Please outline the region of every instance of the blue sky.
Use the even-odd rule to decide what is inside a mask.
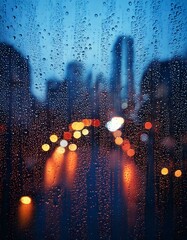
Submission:
[[[92,71],[94,76],[101,72],[109,79],[112,68],[112,55],[111,50],[118,35],[130,35],[134,38],[135,48],[135,60],[134,69],[137,93],[143,71],[152,59],[157,58],[161,60],[167,59],[177,55],[184,55],[187,51],[187,5],[185,0],[167,0],[163,1],[153,0],[136,0],[132,1],[120,0],[87,0],[65,0],[61,1],[47,0],[4,0],[0,2],[0,12],[1,17],[0,21],[0,41],[11,44],[26,57],[28,58],[31,66],[32,93],[40,100],[45,100],[45,88],[47,80],[53,78],[62,81],[66,73],[66,67],[68,62],[74,60],[81,60],[84,64],[87,71]]]

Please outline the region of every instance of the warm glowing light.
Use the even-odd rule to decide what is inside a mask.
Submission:
[[[135,150],[133,149],[129,149],[128,151],[127,149],[127,154],[129,157],[133,157],[135,154]]]
[[[77,139],[79,139],[81,136],[81,132],[80,131],[76,131],[73,133],[73,137]]]
[[[150,122],[146,122],[144,125],[145,129],[149,130],[150,129],[152,128],[152,123]]]
[[[115,144],[117,145],[121,145],[123,143],[123,139],[120,137],[116,137],[115,140]]]
[[[82,121],[84,124],[84,126],[88,126],[86,127],[91,126],[92,120],[90,119],[83,119]]]
[[[65,141],[64,139],[60,141],[60,146],[63,147],[67,147],[68,143],[66,139]]]
[[[107,129],[111,132],[114,132],[120,128],[121,128],[124,122],[124,119],[121,117],[113,117],[110,121],[105,124],[107,125],[105,125]]]
[[[77,145],[75,144],[70,144],[68,147],[70,151],[76,151],[77,149]]]
[[[42,146],[42,150],[45,151],[49,151],[50,147],[49,144],[43,144]]]
[[[169,171],[168,172],[168,168],[162,168],[161,171],[162,176],[163,175],[167,175]]]
[[[57,135],[54,134],[50,136],[50,141],[54,143],[57,142],[58,138]]]
[[[29,227],[32,223],[33,218],[34,214],[34,207],[32,201],[28,204],[22,203],[21,199],[20,202],[22,204],[19,204],[18,209],[18,225],[21,229],[25,229]]]
[[[100,125],[100,120],[98,119],[93,119],[92,121],[92,125],[95,127],[99,127]]]
[[[66,179],[67,187],[70,187],[68,188],[72,187],[75,177],[76,170],[77,164],[77,153],[75,152],[68,152],[67,156],[66,167]]]
[[[29,204],[33,201],[32,200],[29,196],[24,196],[20,198],[20,202],[23,204]]]
[[[87,129],[83,129],[82,132],[82,134],[86,136],[87,135],[89,134],[89,130]]]
[[[62,173],[62,169],[64,165],[64,153],[65,149],[62,147],[57,147],[54,151],[52,155],[46,162],[45,166],[44,183],[45,188],[47,189],[58,185],[61,179]]]
[[[83,129],[84,127],[84,123],[82,122],[73,122],[71,126],[73,130],[79,130],[79,131]]]
[[[180,170],[176,170],[174,174],[176,178],[177,177],[181,177],[182,173],[182,171]]]
[[[127,158],[124,163],[122,165],[122,176],[123,190],[124,196],[128,211],[127,219],[128,221],[128,225],[130,226],[134,226],[135,223],[137,218],[137,210],[138,194],[141,191],[139,186],[140,180],[136,166],[131,160],[127,160]]]
[[[113,132],[113,136],[116,138],[117,137],[121,137],[122,133],[120,130],[116,130],[118,131]]]
[[[128,139],[125,139],[123,142],[122,148],[124,152],[125,150],[125,152],[128,151],[130,148],[130,143]]]
[[[61,146],[60,146],[56,148],[56,152],[60,154],[66,153],[65,152],[65,148]]]
[[[72,134],[69,132],[64,132],[63,137],[65,140],[70,140],[72,138]]]

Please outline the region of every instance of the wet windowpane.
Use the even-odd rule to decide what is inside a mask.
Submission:
[[[183,240],[187,239],[187,181],[186,177],[187,161],[187,9],[186,0],[145,1],[141,0],[128,1],[116,0],[66,0],[62,1],[44,0],[1,0],[0,5],[0,178],[0,239],[8,239],[91,240],[104,239],[123,240]]]

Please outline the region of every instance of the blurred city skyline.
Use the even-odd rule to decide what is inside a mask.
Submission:
[[[22,1],[7,0],[0,3],[1,14],[0,37],[0,42],[5,42],[11,45],[20,52],[28,59],[31,67],[32,92],[40,101],[45,100],[46,94],[46,82],[50,79],[56,79],[60,81],[65,78],[67,63],[73,61],[81,61],[84,65],[87,74],[92,71],[94,82],[96,78],[96,75],[102,72],[108,83],[112,69],[112,55],[113,45],[118,36],[128,35],[134,39],[134,67],[135,91],[137,94],[140,90],[140,83],[143,72],[147,67],[151,60],[156,59],[163,60],[170,59],[175,56],[186,56],[187,22],[187,9],[185,0],[168,0],[163,2],[151,1],[123,1],[119,0],[115,1],[89,1],[84,0],[78,1],[65,1],[61,2],[45,1],[25,1],[22,5]]]

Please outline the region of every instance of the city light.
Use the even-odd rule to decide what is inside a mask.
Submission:
[[[124,140],[120,137],[116,137],[115,140],[115,144],[118,145],[122,145],[123,141]]]
[[[79,130],[79,131],[83,129],[84,127],[84,123],[82,122],[73,122],[71,126],[73,130]]]
[[[163,175],[167,175],[169,171],[168,170],[168,169],[164,167],[164,168],[161,169],[161,174]]]
[[[182,175],[182,171],[180,170],[176,170],[174,174],[176,178],[177,177],[181,177]]]
[[[76,151],[77,149],[77,145],[75,144],[70,144],[68,147],[70,151]]]
[[[67,147],[68,143],[66,139],[65,141],[64,139],[60,141],[60,146],[63,147]]]
[[[23,196],[20,198],[20,202],[23,204],[29,204],[33,201],[32,200],[29,196]]]
[[[135,154],[135,150],[133,149],[129,149],[127,150],[127,154],[129,157],[133,157]]]
[[[127,102],[123,102],[121,105],[122,109],[126,109],[128,107],[128,103]]]
[[[93,119],[92,122],[92,126],[97,127],[101,126],[100,125],[100,120],[98,119]]]
[[[87,129],[83,129],[82,132],[83,135],[85,136],[89,134],[89,130]]]
[[[113,136],[116,138],[117,137],[121,137],[122,133],[120,130],[116,130],[118,131],[113,132]]]
[[[107,122],[105,126],[106,126],[106,127],[110,132],[114,132],[120,128],[121,128],[124,123],[124,119],[121,117],[114,117],[109,121]]]
[[[81,121],[85,124],[83,125],[87,127],[90,126],[91,126],[92,120],[90,119],[84,119]]]
[[[50,141],[54,143],[57,142],[58,138],[57,135],[54,134],[50,136]]]
[[[147,142],[148,140],[148,135],[146,133],[142,133],[140,137],[140,140],[143,142]]]
[[[49,144],[43,144],[42,146],[42,150],[45,151],[49,151],[50,149],[50,148]]]
[[[125,139],[123,142],[122,148],[124,152],[125,150],[125,152],[128,151],[130,148],[130,143],[128,139]]]
[[[152,123],[150,122],[146,122],[144,125],[145,129],[150,130],[152,127]]]
[[[28,227],[29,227],[32,222],[34,214],[34,208],[32,200],[29,196],[24,196],[20,198],[20,203],[17,210],[18,210],[18,224],[19,228],[24,229]]]
[[[64,132],[63,137],[65,140],[70,140],[72,137],[72,133],[70,132]]]
[[[65,148],[62,146],[60,146],[56,148],[56,153],[61,154],[65,153]]]
[[[77,139],[79,139],[81,136],[81,132],[80,131],[76,131],[73,133],[73,137]]]
[[[75,177],[76,170],[78,161],[77,158],[77,153],[75,152],[68,152],[67,154],[66,169],[66,183],[68,188],[71,188],[73,184]]]

